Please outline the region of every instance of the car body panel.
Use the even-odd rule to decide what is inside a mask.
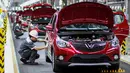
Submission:
[[[40,18],[43,17],[47,17],[51,18],[51,16],[57,11],[55,9],[51,8],[40,8],[34,11],[33,12],[32,19]]]
[[[31,6],[27,6],[23,7],[23,9],[24,10],[22,14],[22,16],[26,16],[24,17],[28,16],[32,16],[32,12],[33,12],[31,8]]]
[[[128,22],[125,16],[122,12],[114,12],[114,15],[120,15],[124,18],[123,19],[121,23],[114,24],[114,28],[115,28],[114,32],[118,38],[120,42],[120,46],[121,45],[123,40],[128,36],[129,32],[129,27]]]
[[[32,7],[35,8],[37,7],[42,7],[34,10],[32,14],[32,18],[31,19],[32,19],[32,21],[34,21],[34,22],[32,22],[33,24],[38,24],[34,28],[32,28],[29,26],[29,31],[34,29],[38,31],[39,35],[41,35],[41,36],[45,36],[45,29],[42,29],[42,27],[44,28],[45,25],[47,25],[49,22],[50,19],[52,16],[56,11],[55,9],[53,9],[52,6],[46,3],[39,3],[39,4],[34,4]],[[41,27],[39,27],[41,25]],[[49,8],[48,8],[49,5]],[[41,25],[41,24],[43,24]],[[42,26],[43,25],[43,26]]]
[[[36,8],[37,7],[41,7],[41,6],[45,8],[52,8],[52,5],[47,3],[41,2],[43,3],[38,3],[31,6],[31,7]]]
[[[79,23],[89,23],[94,22],[92,23],[97,23],[108,26],[108,27],[112,28],[113,26],[113,13],[111,9],[107,6],[101,4],[88,2],[80,2],[82,3],[77,3],[66,7],[62,9],[59,13],[59,17],[57,18],[59,18],[57,28],[59,28],[66,25],[70,24]]]

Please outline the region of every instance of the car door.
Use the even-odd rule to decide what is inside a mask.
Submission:
[[[50,41],[51,45],[53,44],[54,34],[54,28],[56,19],[56,15],[54,15],[50,24],[48,25],[50,29],[51,28],[53,30],[49,31],[48,32],[48,36],[49,34],[48,39],[49,37],[49,43]]]
[[[45,52],[47,56],[51,59],[51,44],[52,46],[51,39],[52,41],[51,37],[51,33],[53,29],[52,28],[52,22],[54,17],[53,15],[50,21],[46,27],[46,33],[45,40],[49,41],[48,42],[48,49],[46,49],[46,52]]]
[[[51,44],[52,38],[51,39],[52,34],[51,33],[53,32],[53,28],[51,27],[53,27],[52,23],[54,18],[54,15],[53,15],[50,21],[46,27],[46,31],[47,29],[46,33],[49,44],[50,42]]]
[[[115,27],[114,31],[115,35],[116,35],[120,42],[120,46],[121,45],[124,39],[128,36],[129,32],[129,28],[128,21],[127,21],[125,16],[124,13],[120,12],[114,12],[114,29]]]
[[[54,39],[54,34],[55,36],[54,29],[56,19],[56,15],[54,15],[51,20],[50,22],[46,27],[47,31],[46,32],[48,40],[49,45],[47,55],[48,53],[49,58],[51,58],[52,47]]]

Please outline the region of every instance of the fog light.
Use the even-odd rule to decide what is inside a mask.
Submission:
[[[59,57],[59,60],[63,60],[64,58],[61,54]]]
[[[120,58],[119,57],[118,55],[114,55],[114,59],[116,60]]]

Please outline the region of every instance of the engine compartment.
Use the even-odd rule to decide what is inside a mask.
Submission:
[[[114,36],[113,32],[108,31],[110,32],[98,31],[90,31],[86,32],[88,31],[83,32],[79,32],[78,30],[78,32],[74,31],[72,32],[61,32],[59,35],[60,38],[66,41],[77,41],[82,42],[80,41],[85,42],[97,42],[104,41],[104,42],[112,40],[114,37]]]
[[[43,24],[38,24],[38,28],[41,30],[45,30],[47,28],[45,28],[47,24],[41,23]]]
[[[108,41],[112,41],[110,40],[114,39],[114,33],[110,31],[81,31],[83,32],[79,31],[73,31],[69,32],[61,32],[59,33],[59,37],[63,40],[64,40],[72,44],[75,48],[76,49],[80,51],[89,52],[93,52],[103,50],[105,48],[107,40]]]

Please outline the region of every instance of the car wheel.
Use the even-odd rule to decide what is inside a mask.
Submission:
[[[119,62],[118,64],[114,64],[108,68],[110,69],[108,70],[118,70],[120,66]]]
[[[47,55],[46,58],[46,62],[51,63],[51,61]]]
[[[60,72],[61,71],[59,67],[59,65],[58,67],[55,60],[55,56],[53,52],[52,55],[52,67],[54,72]]]

